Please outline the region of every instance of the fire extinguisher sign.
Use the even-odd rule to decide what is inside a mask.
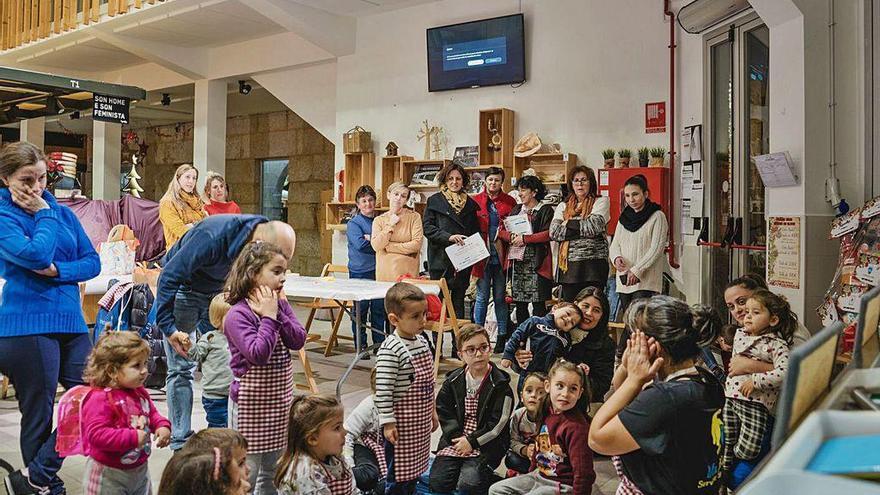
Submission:
[[[666,133],[666,102],[654,102],[645,104],[645,126],[647,134],[658,133]]]

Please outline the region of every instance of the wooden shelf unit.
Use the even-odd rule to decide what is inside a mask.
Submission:
[[[515,130],[515,111],[505,108],[483,110],[479,111],[479,162],[480,168],[494,166],[504,169],[506,175],[510,177],[512,173],[514,164],[514,157],[513,153]],[[500,150],[490,150],[489,146],[494,133],[489,131],[489,123],[490,119],[501,137]]]
[[[344,167],[345,172],[344,177],[344,197],[346,202],[353,201],[358,188],[363,185],[369,185],[375,188],[375,153],[344,153],[345,160]]]
[[[377,197],[377,205],[388,207],[387,188],[393,183],[402,180],[403,172],[402,162],[407,161],[413,161],[415,157],[404,155],[397,156],[385,156],[381,157],[381,181],[376,188]]]
[[[560,186],[566,184],[570,177],[570,172],[578,163],[576,153],[537,153],[530,156],[521,158],[515,158],[513,170],[513,177],[516,179],[522,176],[523,171],[529,168],[534,168],[539,177],[541,177],[546,186]],[[545,179],[546,175],[542,177],[542,172],[557,175],[561,172],[565,175],[562,181],[556,180],[549,181]]]
[[[345,213],[352,210],[356,210],[356,203],[353,201],[346,201],[342,202],[330,202],[325,204],[326,218],[326,222],[325,226],[326,230],[333,230],[343,232],[347,231],[347,222],[343,222],[343,217]],[[389,210],[387,207],[379,207],[378,204],[375,210],[377,215]]]
[[[400,179],[405,183],[412,186],[411,182],[416,169],[422,166],[438,166],[438,171],[440,170],[451,162],[451,160],[401,160]],[[412,187],[413,189],[420,188],[422,189],[431,187],[438,188],[440,187],[436,184],[432,186],[426,185],[415,185],[418,187]]]

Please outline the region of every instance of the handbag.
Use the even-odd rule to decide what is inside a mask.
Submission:
[[[113,227],[108,235],[107,241],[100,244],[98,248],[101,267],[101,275],[126,275],[134,273],[136,250],[140,243],[135,236],[134,231],[126,225],[120,224]]]

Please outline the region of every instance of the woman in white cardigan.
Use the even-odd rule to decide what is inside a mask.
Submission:
[[[662,277],[666,264],[664,253],[667,245],[668,225],[666,217],[659,205],[650,201],[647,180],[642,174],[630,178],[625,182],[624,191],[626,206],[621,213],[609,251],[609,256],[617,271],[618,279],[616,284],[619,302],[616,320],[620,321],[629,304],[635,299],[647,298],[660,293],[662,286]],[[622,354],[629,336],[625,330],[618,345],[618,357]]]

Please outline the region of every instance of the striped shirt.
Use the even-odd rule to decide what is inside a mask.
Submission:
[[[412,358],[423,353],[431,353],[429,348],[423,337],[419,336],[413,339],[408,339],[400,336],[396,333],[383,342],[377,353],[375,405],[379,412],[379,420],[381,425],[396,422],[394,414],[394,403],[400,400],[408,390],[414,380],[415,372],[412,363]]]

